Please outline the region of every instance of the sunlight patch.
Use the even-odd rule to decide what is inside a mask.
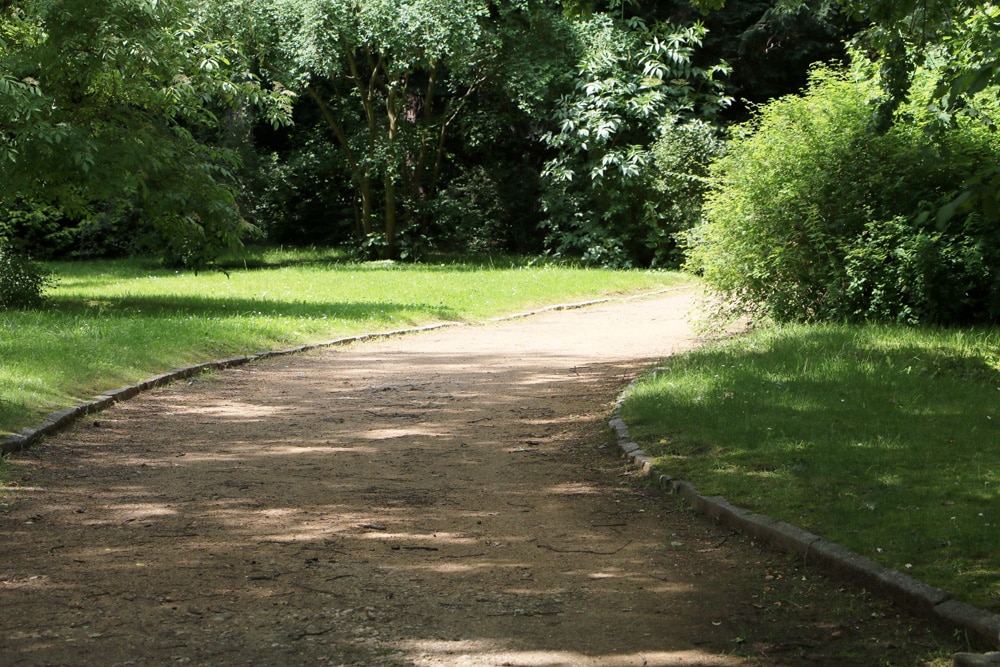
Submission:
[[[288,412],[292,409],[286,407],[282,408],[257,405],[245,403],[225,403],[212,406],[204,406],[185,408],[176,407],[171,410],[172,414],[187,415],[208,415],[224,417],[235,417],[245,421],[251,421],[271,417]]]
[[[371,440],[382,440],[420,436],[439,437],[449,435],[433,429],[425,428],[409,427],[411,428],[396,428],[374,429],[369,430],[358,436]]]
[[[550,487],[549,492],[562,495],[596,495],[600,493],[599,489],[592,485],[580,482],[570,482]]]
[[[603,667],[633,667],[637,665],[659,666],[688,665],[711,665],[721,667],[744,665],[744,660],[698,650],[664,651],[646,651],[639,649],[632,653],[621,655],[589,655],[576,651],[556,650],[514,650],[504,647],[500,642],[480,640],[449,641],[439,640],[412,640],[399,642],[395,645],[410,654],[406,658],[419,667],[446,664],[452,667],[499,667],[505,665],[517,665],[521,667],[552,667],[556,666]]]

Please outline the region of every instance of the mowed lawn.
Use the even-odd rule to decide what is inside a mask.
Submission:
[[[343,261],[332,251],[314,250],[257,252],[245,260],[230,262],[225,271],[190,272],[165,269],[153,262],[137,260],[47,264],[59,281],[49,293],[50,305],[42,310],[0,312],[0,434],[14,432],[39,421],[44,414],[134,381],[189,364],[324,341],[355,334],[386,331],[441,322],[473,322],[553,304],[656,290],[691,283],[691,279],[672,272],[596,270],[506,258],[445,261],[436,264],[354,263]]]
[[[735,504],[785,520],[934,585],[950,590],[969,603],[1000,613],[1000,330],[817,325],[773,327],[677,356],[637,384],[623,406],[635,440],[671,475],[692,482],[704,495],[722,495]]]

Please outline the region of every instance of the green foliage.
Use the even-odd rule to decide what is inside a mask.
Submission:
[[[571,68],[569,22],[549,4],[532,0],[513,2],[442,2],[323,3],[292,0],[236,4],[230,14],[244,16],[234,27],[267,67],[267,76],[291,84],[303,93],[295,107],[295,126],[276,133],[261,127],[254,133],[262,156],[248,159],[259,167],[244,178],[244,193],[251,219],[275,242],[335,243],[351,247],[363,257],[416,257],[432,247],[455,248],[478,235],[524,249],[521,239],[537,234],[537,197],[532,187],[526,192],[517,179],[530,185],[537,181],[538,129],[550,112],[554,90],[567,81],[566,71]],[[479,233],[470,229],[475,215],[459,215],[457,201],[466,199],[468,182],[488,183],[506,219],[483,221],[493,229]],[[406,15],[408,22],[392,20],[397,14]]]
[[[71,220],[84,220],[106,205],[135,207],[156,230],[169,260],[197,266],[239,241],[249,230],[236,208],[233,171],[238,159],[234,152],[210,141],[220,126],[219,111],[255,104],[277,123],[288,111],[287,96],[263,91],[232,43],[214,32],[209,4],[177,0],[136,2],[129,0],[30,0],[19,5],[1,20],[4,38],[0,51],[0,172],[5,184],[0,203],[8,207],[25,200],[56,206]]]
[[[510,208],[511,202],[505,191],[516,188],[525,196],[532,191],[531,174],[516,171],[472,166],[464,170],[449,182],[448,186],[439,193],[432,204],[431,214],[427,217],[438,227],[432,233],[440,247],[454,251],[489,252],[502,252],[515,243],[513,237],[516,221]],[[516,183],[504,182],[519,175],[523,178]]]
[[[745,104],[760,104],[776,97],[799,92],[806,84],[810,67],[813,63],[844,59],[845,54],[844,43],[859,27],[840,11],[836,0],[798,0],[792,6],[771,0],[729,0],[724,8],[702,18],[709,30],[702,52],[707,56],[725,60],[732,66],[733,72],[727,79],[727,92],[736,99],[733,110],[726,114],[730,117],[748,112]]]
[[[954,115],[968,110],[973,97],[990,85],[1000,84],[1000,8],[995,3],[976,0],[942,0],[897,2],[888,0],[840,0],[846,11],[859,20],[868,23],[868,27],[856,36],[855,42],[877,58],[882,96],[879,107],[878,120],[882,131],[894,121],[894,113],[914,94],[915,74],[920,67],[929,66],[938,70],[938,84],[931,94],[924,92],[922,102],[935,104],[941,119],[947,122]],[[993,192],[994,200],[1000,192]]]
[[[332,3],[324,0],[274,0],[261,6],[265,21],[279,28],[270,47],[276,57],[270,63],[278,70],[274,76],[290,79],[315,104],[331,138],[339,146],[355,191],[355,210],[362,246],[377,249],[379,257],[397,257],[401,230],[413,224],[421,202],[434,196],[444,159],[444,141],[449,127],[473,94],[488,77],[495,45],[488,34],[489,3],[485,0],[382,0]]]
[[[894,111],[908,100],[917,69],[933,60],[944,57],[947,67],[941,71],[941,86],[935,96],[939,99],[948,93],[967,99],[991,82],[1000,84],[1000,40],[996,28],[1000,10],[995,3],[975,0],[837,0],[843,11],[860,25],[861,29],[853,41],[876,60],[882,97],[879,112],[883,130],[893,121]],[[773,4],[776,12],[788,14],[800,11],[812,3],[801,0],[778,0]],[[705,11],[720,10],[727,4],[725,0],[692,0],[692,4]]]
[[[690,268],[700,271],[734,311],[785,321],[883,319],[948,322],[996,321],[1000,316],[1000,236],[995,225],[985,223],[973,213],[957,214],[950,220],[939,220],[929,213],[954,196],[983,163],[996,163],[999,148],[996,137],[977,122],[958,122],[946,133],[934,136],[925,131],[934,118],[916,103],[905,108],[908,122],[899,122],[883,135],[872,131],[870,102],[879,90],[859,67],[849,74],[818,68],[805,95],[783,98],[765,106],[751,123],[736,129],[726,156],[712,168],[717,183],[706,204],[707,223],[693,232]],[[933,81],[934,72],[925,73],[924,81]]]
[[[40,306],[44,301],[44,290],[52,284],[49,273],[44,269],[13,249],[4,239],[0,236],[0,310],[32,308]]]
[[[543,138],[555,155],[542,169],[544,189],[542,198],[548,247],[555,256],[576,256],[586,262],[620,267],[661,262],[672,256],[676,221],[661,212],[656,190],[656,161],[651,148],[661,134],[668,143],[676,125],[711,117],[729,102],[715,78],[727,70],[723,65],[703,69],[694,65],[691,59],[705,32],[699,24],[685,28],[662,24],[650,28],[637,19],[624,24],[602,13],[577,22],[578,40],[583,47],[574,91],[560,99],[555,115],[560,127]]]
[[[844,309],[876,320],[896,320],[911,323],[930,321],[947,323],[994,322],[1000,319],[1000,278],[996,275],[1000,258],[1000,227],[975,213],[954,221],[943,231],[932,224],[919,225],[904,217],[869,223],[864,231],[848,249],[845,259],[846,292]],[[961,224],[963,228],[953,229],[955,224]]]
[[[345,182],[343,175],[347,169],[342,156],[320,126],[302,122],[280,152],[252,156],[246,163],[246,174],[241,180],[243,190],[241,194],[248,219],[264,233],[268,243],[302,245],[342,245],[355,234],[353,207],[354,192],[349,182]]]
[[[898,110],[913,101],[935,107],[939,123],[947,126],[962,116],[972,116],[992,124],[989,113],[983,113],[972,99],[988,87],[1000,85],[1000,5],[979,0],[836,0],[845,13],[863,28],[852,39],[854,46],[874,59],[878,67],[879,97],[874,122],[879,131],[886,132],[899,117]],[[956,209],[967,211],[975,207],[995,222],[1000,222],[1000,169],[989,163],[970,176],[964,186],[941,212],[945,217]],[[922,66],[938,71],[937,85],[918,94],[919,80],[915,75]],[[719,9],[726,4],[724,0],[692,0],[703,10]],[[778,0],[776,8],[792,10],[802,6],[802,0]]]
[[[73,243],[73,235],[65,220],[65,216],[60,209],[55,206],[30,202],[20,202],[0,214],[0,238],[6,238],[10,247],[23,251],[33,251],[35,256],[41,259],[50,259],[68,251]]]
[[[711,162],[723,155],[725,144],[715,126],[704,121],[693,120],[688,122],[667,124],[662,127],[660,135],[650,150],[655,171],[650,199],[647,203],[650,216],[655,222],[646,226],[646,247],[653,251],[653,265],[679,267],[683,260],[683,240],[686,232],[701,222],[703,202],[710,185],[708,177]]]

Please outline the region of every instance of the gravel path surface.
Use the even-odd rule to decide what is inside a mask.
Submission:
[[[619,392],[644,367],[695,344],[687,319],[694,295],[682,290],[654,298],[623,301],[498,323],[431,331],[268,360],[168,385],[90,417],[15,458],[14,480],[0,507],[0,665],[463,665],[572,666],[921,664],[928,656],[959,650],[920,619],[701,518],[637,478],[621,457],[606,421]]]

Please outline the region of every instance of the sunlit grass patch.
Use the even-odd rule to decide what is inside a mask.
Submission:
[[[791,326],[769,329],[676,357],[636,386],[624,405],[624,414],[638,442],[672,475],[691,481],[703,494],[722,495],[734,503],[778,517],[961,595],[967,601],[1000,610],[1000,331],[946,331],[889,327]]]
[[[171,270],[144,260],[49,263],[59,282],[50,293],[50,306],[40,311],[0,311],[0,434],[37,422],[43,414],[128,383],[188,364],[324,341],[360,333],[386,331],[445,321],[477,321],[545,305],[682,285],[691,280],[676,273],[644,271],[619,272],[532,262],[516,258],[479,258],[471,262],[449,257],[435,264],[347,263],[335,251],[268,249],[223,262],[223,269],[197,273]]]

